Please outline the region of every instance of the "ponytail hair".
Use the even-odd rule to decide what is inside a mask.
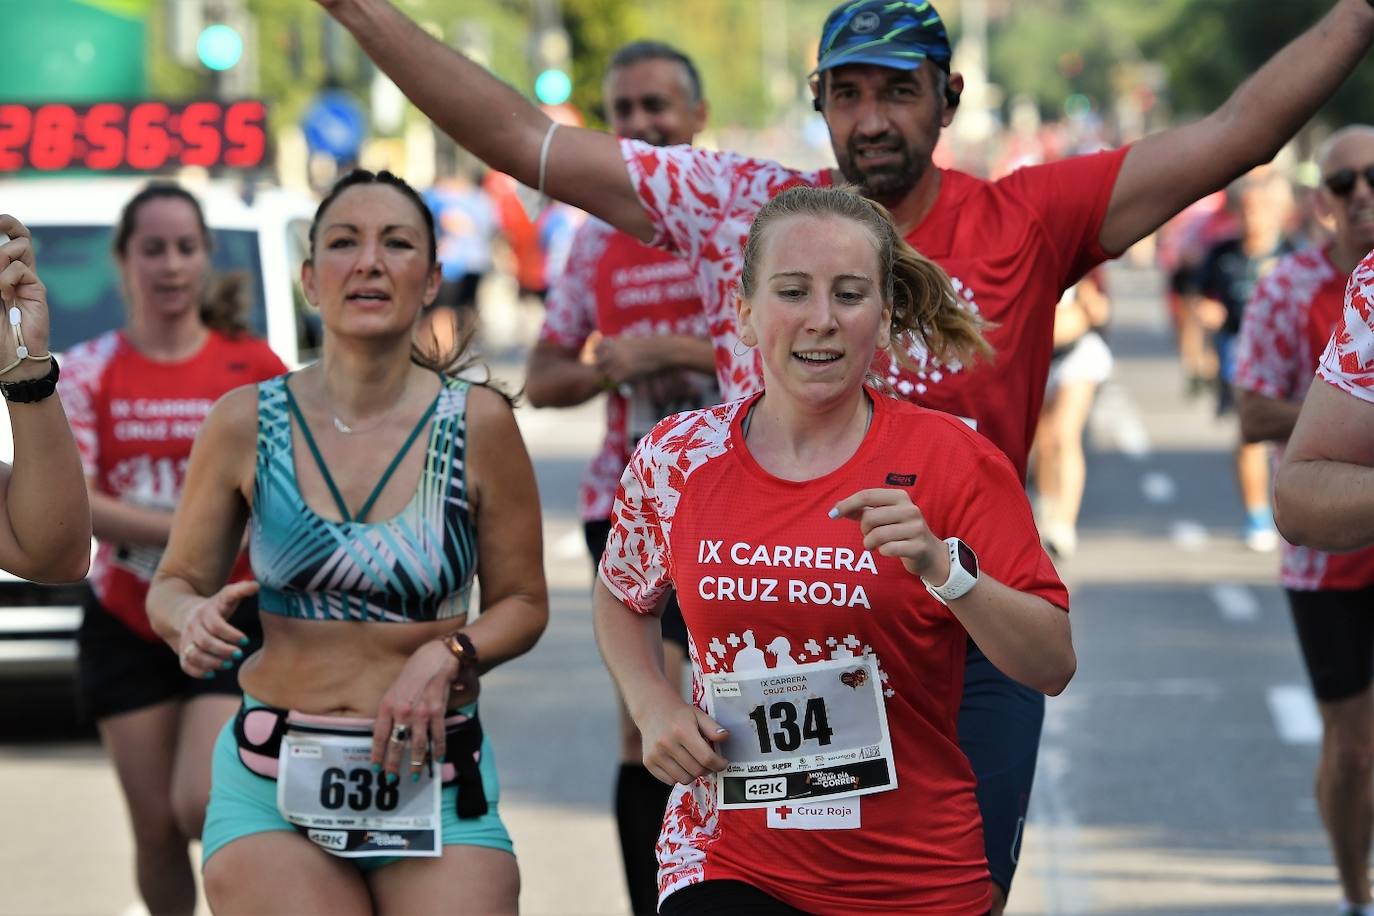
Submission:
[[[206,287],[202,295],[199,313],[202,321],[209,329],[234,338],[248,331],[249,279],[240,270],[219,275],[209,270]],[[112,247],[116,258],[122,262],[127,255],[128,245],[136,227],[139,210],[146,204],[158,199],[171,199],[183,201],[191,207],[195,215],[203,244],[207,253],[213,252],[213,239],[207,225],[202,207],[196,197],[180,185],[170,181],[155,181],[147,184],[124,205],[117,222]]]
[[[893,357],[903,366],[917,372],[925,369],[924,361],[934,358],[944,363],[970,363],[979,358],[990,359],[994,352],[981,332],[988,325],[980,316],[964,307],[944,269],[912,248],[900,235],[888,210],[849,187],[826,188],[798,186],[783,191],[764,205],[755,218],[746,241],[740,287],[746,299],[754,295],[765,232],[771,223],[789,216],[841,217],[859,223],[870,231],[877,250],[884,303],[891,307],[890,337]]]
[[[200,312],[201,319],[207,327],[228,337],[237,337],[249,331],[248,318],[250,279],[241,271],[231,271],[220,274],[212,274],[207,292],[202,301]]]

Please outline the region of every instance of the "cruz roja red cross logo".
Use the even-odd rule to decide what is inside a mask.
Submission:
[[[792,809],[786,805],[777,807],[776,811],[780,819],[785,820],[792,811]]]

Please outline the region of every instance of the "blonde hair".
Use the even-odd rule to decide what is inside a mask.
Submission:
[[[884,303],[891,306],[891,350],[896,360],[908,369],[922,370],[910,354],[907,342],[919,343],[929,355],[943,362],[971,362],[977,357],[990,358],[994,352],[981,333],[988,324],[976,314],[962,307],[948,275],[936,264],[916,251],[901,237],[888,210],[849,187],[824,188],[799,186],[781,192],[762,207],[752,223],[745,248],[740,283],[741,295],[751,299],[758,283],[756,274],[768,225],[791,216],[841,217],[863,225],[873,237],[877,251]]]

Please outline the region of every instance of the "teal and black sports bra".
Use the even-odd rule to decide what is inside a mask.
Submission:
[[[465,481],[466,406],[470,383],[443,375],[439,393],[356,517],[350,514],[286,382],[288,374],[258,384],[258,437],[250,549],[253,572],[260,585],[259,606],[263,612],[303,619],[385,622],[418,622],[466,616],[477,562],[477,541]],[[412,499],[399,514],[383,522],[363,522],[393,471],[432,418],[422,474]],[[320,517],[303,501],[295,471],[292,435],[294,417],[343,518],[341,523]]]

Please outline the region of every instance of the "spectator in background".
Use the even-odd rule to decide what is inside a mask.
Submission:
[[[496,211],[486,193],[462,167],[455,167],[444,173],[424,195],[424,201],[432,212],[438,234],[438,256],[443,279],[437,298],[423,313],[418,338],[422,347],[433,347],[436,354],[446,353],[453,348],[457,340],[475,331],[477,318],[477,295],[480,282],[492,267],[492,241],[497,229]]]
[[[1217,370],[1216,360],[1197,312],[1195,292],[1200,265],[1214,244],[1235,235],[1235,220],[1227,206],[1225,192],[1217,192],[1192,204],[1161,228],[1157,248],[1158,262],[1168,279],[1166,301],[1175,329],[1180,361],[1185,375],[1188,395],[1195,396],[1216,382]]]
[[[1327,384],[1314,384],[1307,394],[1275,478],[1276,520],[1285,538],[1294,544],[1332,552],[1349,551],[1374,544],[1374,300],[1374,253],[1357,264],[1346,287],[1342,317],[1322,356],[1317,376]]]
[[[607,435],[582,480],[580,501],[586,539],[594,568],[601,560],[611,528],[610,516],[619,482],[637,442],[665,415],[715,404],[719,399],[705,313],[690,264],[593,218],[584,222],[573,237],[567,271],[551,282],[544,327],[530,357],[526,392],[533,406],[572,407],[605,393]],[[695,64],[667,44],[641,41],[624,46],[611,58],[603,88],[610,125],[616,134],[661,146],[690,144],[706,122],[707,110]],[[622,702],[620,706],[620,758],[615,791],[615,811],[632,910],[636,914],[656,912],[658,891],[656,847],[670,790],[644,767],[640,735]],[[680,684],[687,656],[688,633],[675,595],[669,598],[662,617],[664,671],[669,683]],[[582,358],[592,340],[598,340],[589,359]]]
[[[183,673],[180,659],[154,633],[145,605],[151,579],[171,535],[173,512],[181,496],[193,442],[214,401],[230,390],[284,373],[286,367],[267,345],[247,334],[237,276],[213,282],[210,257],[212,240],[197,200],[180,186],[155,182],[136,194],[124,207],[115,230],[114,252],[127,307],[126,325],[69,349],[58,391],[69,416],[84,466],[98,551],[92,565],[91,586],[78,636],[78,695],[112,759],[130,813],[139,892],[150,913],[191,913],[197,894],[187,844],[200,838],[209,791],[211,753],[216,733],[229,721],[240,699],[238,666],[262,641],[256,599],[246,598],[229,619],[243,637],[231,656],[200,678]],[[236,550],[225,566],[232,582],[252,578],[246,554]]]
[[[552,281],[560,275],[567,259],[573,233],[585,217],[583,212],[558,200],[547,198],[506,174],[494,170],[487,173],[483,186],[496,209],[501,232],[514,259],[514,273],[522,300],[543,302]],[[576,110],[566,105],[541,107],[545,114],[559,124],[580,127],[583,121]]]
[[[1328,553],[1283,543],[1280,579],[1288,598],[1302,652],[1324,725],[1316,783],[1317,805],[1327,831],[1345,897],[1344,916],[1367,916],[1373,912],[1368,865],[1374,821],[1374,663],[1374,616],[1374,547],[1350,553]],[[1236,380],[1242,435],[1249,442],[1273,441],[1281,448],[1292,433],[1325,347],[1340,322],[1350,273],[1374,244],[1374,127],[1358,125],[1335,132],[1318,153],[1321,181],[1316,200],[1318,211],[1335,230],[1331,242],[1286,256],[1259,285],[1245,313],[1238,345]]]
[[[1234,406],[1235,346],[1246,307],[1260,281],[1272,270],[1278,260],[1294,250],[1284,234],[1292,205],[1292,192],[1285,178],[1270,169],[1256,169],[1228,188],[1228,204],[1237,219],[1236,236],[1213,246],[1204,259],[1195,280],[1196,311],[1203,327],[1211,331],[1218,362],[1218,414],[1228,413]],[[1238,441],[1234,462],[1245,518],[1242,531],[1246,546],[1259,552],[1277,549],[1279,538],[1273,522],[1269,496],[1270,485],[1267,446],[1262,443]]]
[[[493,170],[487,173],[482,185],[496,211],[501,235],[506,245],[513,263],[511,271],[516,281],[520,296],[542,299],[547,289],[545,265],[536,227],[527,210],[522,194],[522,185],[508,175]]]
[[[1110,303],[1106,293],[1103,272],[1099,267],[1062,296],[1055,312],[1053,353],[1045,395],[1033,449],[1034,479],[1040,505],[1040,529],[1043,541],[1056,558],[1069,558],[1077,550],[1076,524],[1085,484],[1086,468],[1082,437],[1098,386],[1109,377],[1114,361],[1102,333],[1110,316]]]

